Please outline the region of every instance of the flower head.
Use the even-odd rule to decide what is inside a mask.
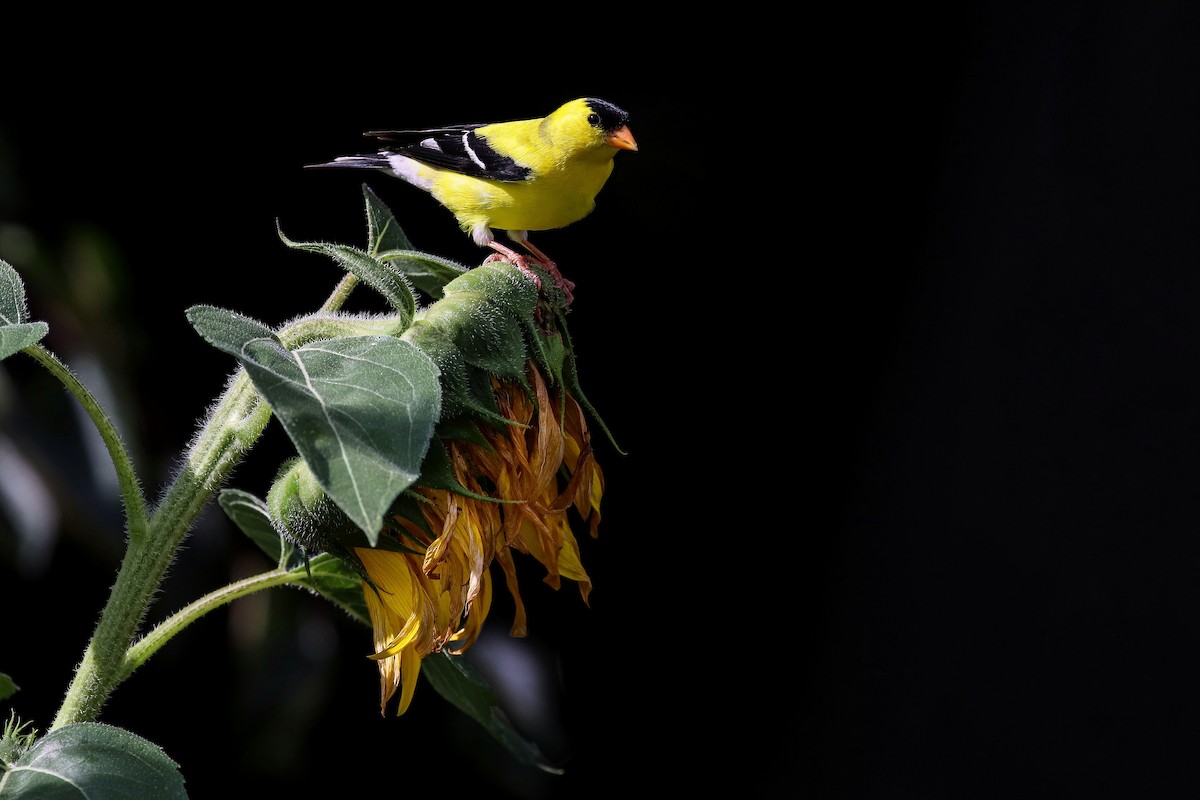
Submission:
[[[526,634],[526,616],[519,589],[514,551],[532,556],[546,568],[545,582],[558,590],[562,577],[577,582],[585,604],[592,588],[568,516],[575,515],[594,538],[597,533],[605,479],[592,449],[582,407],[565,389],[553,395],[533,362],[529,362],[527,383],[491,378],[498,411],[509,424],[483,427],[477,439],[449,439],[446,444],[453,476],[465,492],[417,485],[411,490],[411,513],[394,515],[386,525],[380,547],[353,550],[365,571],[364,590],[372,626],[381,682],[381,711],[399,690],[398,714],[403,714],[411,702],[422,658],[434,652],[462,653],[476,640],[492,602],[491,566],[494,561],[503,572],[516,609],[511,633],[518,637]]]

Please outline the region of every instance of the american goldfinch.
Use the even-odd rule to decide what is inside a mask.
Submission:
[[[638,150],[627,123],[629,114],[611,103],[597,98],[579,98],[565,103],[546,117],[484,124],[466,124],[419,130],[372,130],[363,134],[382,143],[378,153],[340,157],[311,167],[339,167],[384,170],[427,192],[453,213],[462,229],[478,244],[497,251],[486,260],[506,259],[537,280],[523,256],[495,240],[494,230],[505,230],[509,238],[523,246],[555,279],[570,304],[574,284],[562,277],[556,265],[527,239],[529,232],[565,227],[583,218],[594,209],[596,196],[611,174],[617,150]]]

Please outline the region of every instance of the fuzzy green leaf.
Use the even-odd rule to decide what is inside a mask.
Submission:
[[[41,340],[48,332],[48,325],[43,322],[34,322],[15,325],[0,325],[0,360],[8,357]]]
[[[187,800],[184,781],[177,764],[155,744],[126,730],[108,725],[88,722],[65,726],[39,739],[11,765],[0,783],[0,800],[139,800]]]
[[[4,700],[15,694],[19,689],[10,676],[4,673],[0,673],[0,700]]]
[[[442,286],[467,271],[467,267],[439,256],[415,251],[412,244],[390,210],[365,183],[363,187],[368,225],[368,252],[378,260],[389,264],[400,272],[417,288],[432,298],[442,297]]]
[[[424,293],[435,299],[443,296],[445,285],[466,272],[470,268],[446,258],[423,252],[393,249],[379,252],[377,258],[391,265],[405,275],[410,282]]]
[[[0,359],[3,359],[42,339],[48,332],[48,325],[43,322],[30,322],[27,309],[26,298],[23,282],[16,270],[4,260],[0,259]]]
[[[428,655],[422,662],[421,673],[442,696],[481,725],[495,739],[508,749],[516,759],[522,763],[535,766],[547,772],[558,774],[563,771],[549,765],[537,745],[522,736],[501,709],[491,688],[463,657],[442,653]]]
[[[291,248],[320,253],[327,256],[372,287],[384,297],[394,309],[404,315],[406,320],[411,320],[416,308],[415,299],[407,279],[396,269],[361,250],[345,245],[317,242],[294,242],[278,231],[279,238]]]
[[[413,246],[390,210],[365,182],[362,187],[365,200],[368,225],[368,251],[377,257],[383,252],[393,250],[412,250]]]
[[[25,292],[23,282],[16,270],[4,260],[0,259],[0,324],[10,325],[28,322],[28,315]]]
[[[441,395],[436,364],[416,346],[392,337],[353,337],[316,341],[289,352],[266,325],[230,311],[198,305],[188,310],[189,321],[208,342],[238,359],[268,403],[325,492],[365,534],[368,543],[375,546],[385,513],[398,494],[416,481],[440,413]]]

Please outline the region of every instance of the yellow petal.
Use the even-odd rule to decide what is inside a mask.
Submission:
[[[407,711],[412,700],[421,664],[421,658],[410,649],[401,654],[401,674],[402,678],[401,695],[397,712],[397,716],[403,715]]]

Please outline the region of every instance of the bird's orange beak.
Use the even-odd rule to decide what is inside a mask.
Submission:
[[[634,138],[627,125],[623,125],[608,135],[605,140],[607,144],[617,148],[626,150],[637,151],[638,147]]]

